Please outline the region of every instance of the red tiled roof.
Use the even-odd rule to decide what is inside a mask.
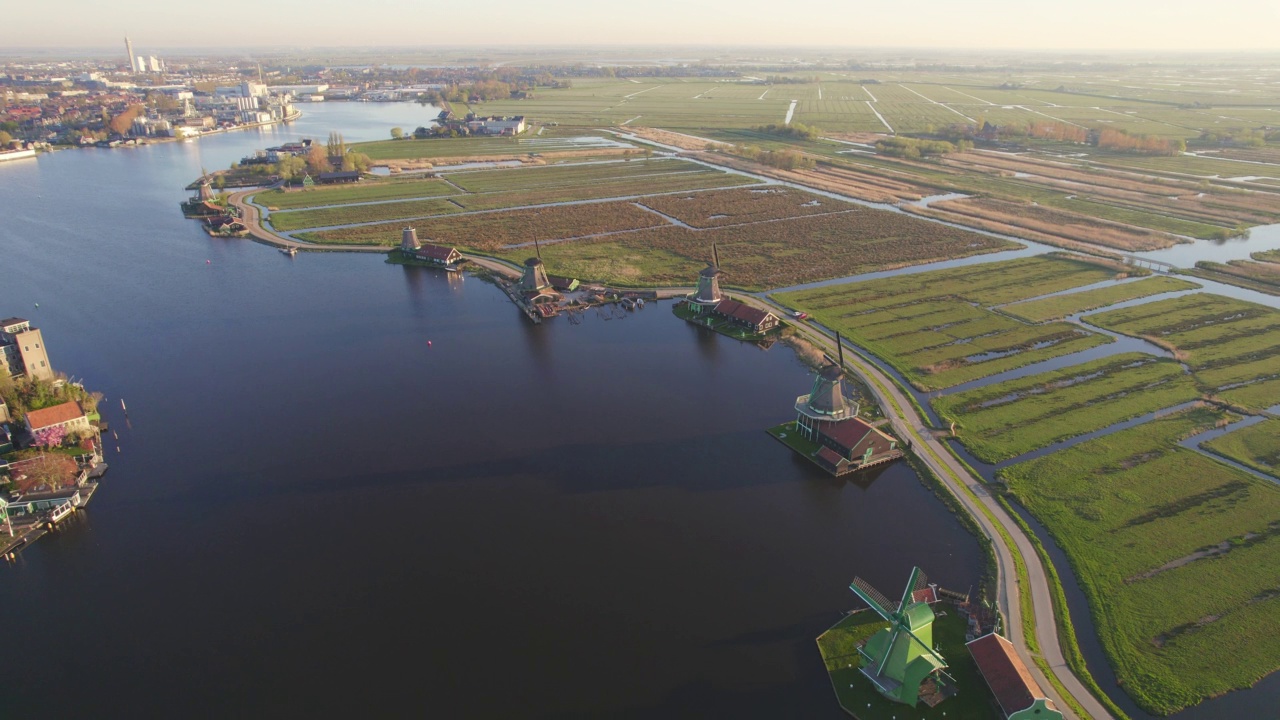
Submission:
[[[818,451],[817,456],[828,462],[834,467],[838,467],[841,462],[845,460],[837,453],[825,446],[822,446]]]
[[[749,323],[754,326],[759,326],[771,313],[751,307],[730,299],[724,299],[716,306],[715,312]]]
[[[831,438],[845,447],[852,449],[872,430],[871,426],[860,418],[855,417],[850,419],[837,422],[823,423],[820,429],[821,433]]]
[[[927,587],[916,591],[913,594],[913,602],[924,602],[930,604],[936,603],[938,600],[935,588],[931,587]]]
[[[969,651],[1004,712],[1007,716],[1030,707],[1036,699],[1046,697],[1034,680],[1008,640],[993,633],[967,643]]]
[[[447,262],[452,254],[456,252],[456,249],[452,247],[447,247],[430,244],[424,244],[414,252],[418,257],[423,257],[443,262]]]
[[[76,401],[68,401],[68,402],[45,409],[30,411],[26,414],[27,422],[33,431],[67,422],[85,416],[83,411]]]

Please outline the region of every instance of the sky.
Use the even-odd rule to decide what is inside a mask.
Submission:
[[[799,3],[774,0],[650,0],[624,3],[617,0],[488,0],[484,2],[446,2],[439,0],[268,0],[230,0],[193,4],[139,0],[123,0],[103,6],[98,0],[61,0],[51,15],[49,5],[29,2],[6,3],[0,23],[0,52],[29,48],[111,48],[130,35],[138,52],[213,47],[312,47],[508,45],[692,45],[951,48],[985,50],[1280,51],[1280,0],[917,0],[907,3],[884,0],[808,0]]]

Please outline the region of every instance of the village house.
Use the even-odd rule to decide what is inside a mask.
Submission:
[[[820,423],[816,435],[816,441],[822,446],[815,457],[819,465],[836,475],[876,463],[879,458],[897,458],[902,453],[896,452],[896,440],[858,417],[852,417],[842,421]]]
[[[975,640],[968,642],[966,646],[996,699],[1005,717],[1012,720],[1061,720],[1063,716],[1052,701],[1046,697],[1017,654],[1011,642],[995,633],[991,633]]]
[[[362,174],[358,171],[336,171],[334,172],[323,172],[318,174],[315,181],[320,184],[338,184],[359,182]]]
[[[454,247],[449,247],[419,242],[415,228],[407,227],[402,230],[402,240],[400,246],[401,253],[405,257],[438,265],[450,269],[455,269],[457,264],[464,259],[461,253]]]
[[[67,433],[87,433],[92,430],[88,418],[78,402],[70,401],[47,408],[26,412],[26,424],[29,430],[33,435],[38,432],[60,426],[65,428]]]
[[[712,312],[734,324],[742,326],[756,333],[763,333],[778,327],[779,319],[771,313],[752,307],[731,299],[722,299],[714,308]]]

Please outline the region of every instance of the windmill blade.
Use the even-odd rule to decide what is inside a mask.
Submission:
[[[897,613],[902,613],[912,598],[914,592],[917,587],[917,580],[922,573],[918,567],[914,567],[911,575],[906,586],[901,600],[897,607]]]
[[[718,269],[720,265],[718,258],[718,251],[717,244],[713,242],[713,262],[714,266]]]
[[[856,576],[850,586],[851,590],[886,620],[893,620],[893,616],[888,599],[866,581]]]

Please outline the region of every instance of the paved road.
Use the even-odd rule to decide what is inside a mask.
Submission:
[[[249,231],[250,237],[260,242],[282,248],[295,248],[301,251],[385,253],[389,251],[390,247],[358,245],[332,244],[324,244],[300,242],[281,236],[262,226],[259,208],[247,202],[247,197],[262,190],[259,188],[234,193],[229,198],[229,203],[239,209],[241,214],[241,220]]]
[[[845,361],[862,379],[883,409],[900,437],[909,438],[916,453],[948,487],[991,540],[996,554],[999,592],[998,604],[1007,621],[1006,635],[1015,646],[1032,675],[1066,717],[1076,717],[1031,658],[1024,639],[1019,589],[1013,556],[989,517],[979,509],[979,503],[987,508],[1013,539],[1018,553],[1026,565],[1031,586],[1032,607],[1036,623],[1036,639],[1053,673],[1079,704],[1096,720],[1110,719],[1112,715],[1084,686],[1066,664],[1057,635],[1049,582],[1039,556],[1022,530],[968,470],[951,455],[918,414],[905,392],[873,364],[850,351]],[[796,326],[802,337],[835,356],[835,340],[813,326]],[[756,297],[740,297],[744,302],[775,313],[784,312],[781,307]],[[895,403],[900,412],[893,411]]]

